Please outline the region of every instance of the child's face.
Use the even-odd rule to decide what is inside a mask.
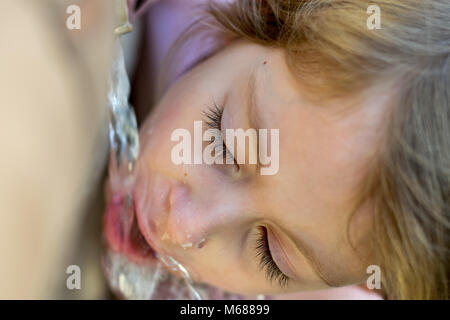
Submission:
[[[190,71],[174,85],[146,121],[141,131],[141,156],[138,166],[138,183],[135,196],[139,224],[144,237],[158,251],[171,255],[188,269],[194,279],[237,293],[270,293],[289,292],[362,282],[367,278],[366,269],[371,263],[368,236],[370,229],[371,206],[366,202],[349,221],[353,196],[357,194],[360,180],[368,171],[380,140],[387,108],[387,98],[375,89],[357,99],[346,99],[323,105],[308,103],[302,96],[300,87],[289,72],[281,50],[270,49],[245,42],[238,42],[225,49]],[[178,142],[171,141],[171,134],[176,129],[183,128],[190,131],[193,139],[194,121],[205,120],[203,113],[215,103],[223,108],[222,129],[279,129],[279,171],[273,175],[261,175],[259,166],[247,164],[241,165],[174,164],[171,158],[172,149]],[[289,279],[286,286],[280,286],[284,281],[266,256],[266,268],[260,269],[261,258],[264,254],[265,232],[270,253],[276,265]],[[348,222],[350,238],[358,251],[353,250],[347,235]],[[272,282],[266,277],[271,268],[274,273]],[[248,86],[253,74],[254,86]],[[249,99],[253,92],[254,100]]]

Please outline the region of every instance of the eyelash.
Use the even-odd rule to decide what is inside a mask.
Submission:
[[[221,132],[222,130],[221,126],[223,111],[224,111],[223,107],[219,107],[215,102],[214,105],[207,108],[207,110],[203,112],[205,119],[206,126],[211,129],[215,129]],[[234,164],[238,167],[237,163],[233,155],[226,146],[222,135],[222,139],[219,141],[214,140],[215,145],[214,149],[220,150],[222,147],[222,156],[226,164],[228,159],[232,159]]]
[[[260,259],[259,265],[261,269],[266,271],[266,275],[267,279],[271,282],[277,280],[281,288],[283,288],[287,286],[289,282],[289,277],[284,274],[279,268],[274,261],[270,252],[267,236],[267,229],[264,227],[260,227],[258,231],[258,237],[256,241],[256,257]]]
[[[266,271],[266,277],[271,282],[278,279],[279,286],[283,288],[287,286],[290,278],[284,274],[275,263],[270,252],[267,237],[267,229],[260,226],[255,248],[256,252],[256,257],[260,260],[259,263],[261,269]],[[206,127],[221,131],[221,123],[223,112],[223,108],[214,103],[215,104],[203,112],[205,119]],[[226,146],[222,137],[221,141],[214,141],[214,143],[221,144],[215,147],[223,148],[223,156],[226,162],[229,157],[233,158],[233,162],[237,165],[233,155],[231,153]]]

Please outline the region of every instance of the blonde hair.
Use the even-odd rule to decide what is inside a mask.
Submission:
[[[450,2],[446,0],[382,0],[376,1],[348,0],[239,0],[224,4],[210,1],[206,9],[206,15],[178,40],[184,42],[200,24],[219,27],[223,39],[244,38],[263,45],[285,49],[287,61],[293,73],[299,75],[298,79],[314,93],[323,96],[342,96],[368,87],[372,84],[389,78],[399,79],[400,85],[390,120],[387,139],[380,149],[376,166],[364,182],[358,202],[369,199],[375,204],[373,242],[374,256],[382,271],[382,286],[389,299],[449,299],[450,163],[450,66],[449,62],[450,40]],[[381,29],[370,31],[366,24],[369,5],[378,5],[381,10]]]

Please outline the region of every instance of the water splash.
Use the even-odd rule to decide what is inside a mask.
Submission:
[[[136,118],[133,110],[128,103],[128,99],[130,91],[130,85],[126,71],[125,63],[122,46],[119,40],[116,41],[116,55],[111,72],[110,90],[108,96],[108,101],[110,113],[110,119],[109,134],[111,148],[115,153],[115,166],[117,169],[124,167],[128,172],[132,172],[139,154],[139,137]],[[123,162],[127,165],[122,166]]]
[[[181,276],[184,280],[188,289],[192,299],[198,300],[202,300],[202,298],[201,294],[198,289],[195,288],[192,280],[186,268],[172,257],[170,256],[159,256],[159,259],[168,267],[172,269],[172,271],[181,273]]]
[[[139,136],[135,114],[128,102],[130,90],[130,85],[126,71],[125,63],[122,46],[119,39],[116,40],[116,55],[111,69],[108,98],[109,114],[110,121],[109,126],[110,153],[109,164],[109,193],[115,197],[114,201],[121,204],[120,221],[121,231],[122,237],[128,237],[134,216],[133,204],[131,193],[135,184],[135,166],[139,153]]]

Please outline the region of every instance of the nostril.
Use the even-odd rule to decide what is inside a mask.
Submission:
[[[203,248],[206,242],[206,238],[201,238],[201,239],[197,241],[194,245],[195,247],[199,249]]]

